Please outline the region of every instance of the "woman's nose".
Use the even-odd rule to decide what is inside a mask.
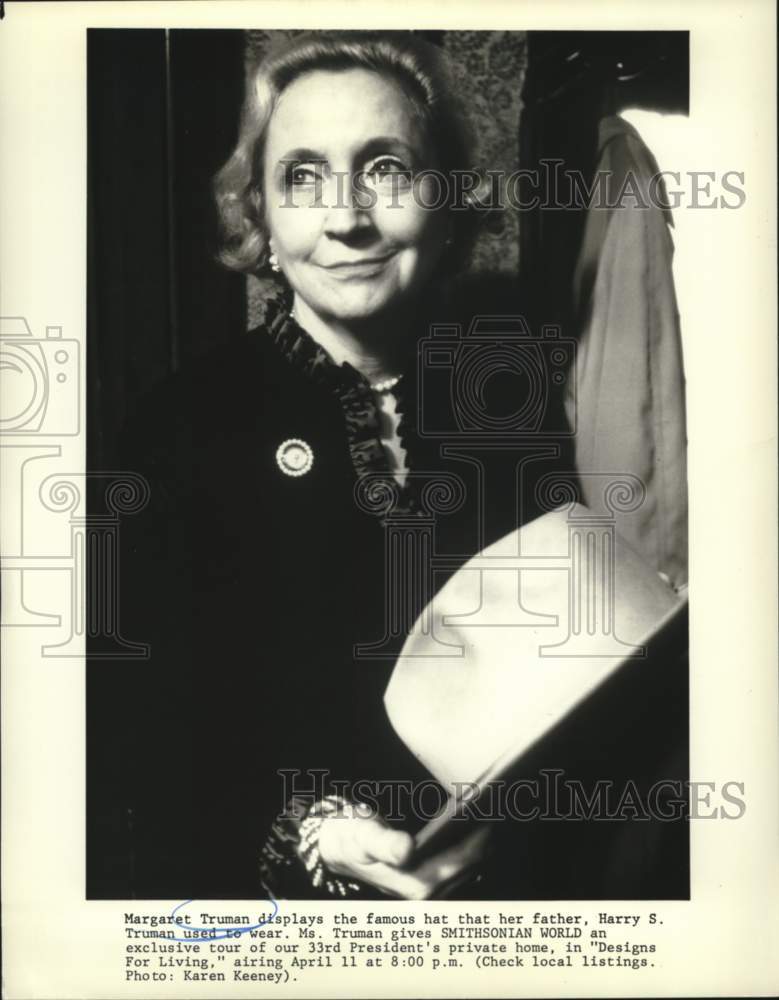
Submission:
[[[351,175],[342,175],[332,178],[325,195],[324,203],[326,215],[324,228],[327,235],[341,239],[372,232],[374,228],[371,210],[372,205],[365,192],[361,192],[353,182]]]

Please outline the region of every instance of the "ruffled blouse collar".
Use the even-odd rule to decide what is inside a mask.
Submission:
[[[325,349],[306,331],[299,325],[292,314],[292,296],[288,289],[279,288],[264,297],[260,327],[265,334],[271,337],[277,348],[290,364],[304,375],[322,384],[326,384],[335,389],[363,384],[370,391],[370,385],[367,379],[348,362],[337,364]],[[406,384],[416,368],[417,350],[417,339],[412,336],[406,336],[407,349],[401,365],[401,384]],[[430,307],[429,302],[420,311],[426,314]],[[424,332],[425,322],[419,322],[419,331]]]
[[[291,314],[291,297],[280,295],[266,300],[264,322],[265,332],[272,340],[280,352],[293,367],[304,375],[321,384],[328,384],[334,389],[348,382],[354,384],[360,381],[365,381],[359,372],[350,364],[337,365],[323,347],[319,344],[299,325]]]

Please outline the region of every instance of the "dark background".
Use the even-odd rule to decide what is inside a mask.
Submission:
[[[115,467],[117,433],[140,395],[153,384],[244,329],[245,304],[244,281],[215,264],[216,220],[210,192],[211,178],[226,159],[236,138],[238,115],[243,95],[243,33],[234,31],[173,31],[151,30],[89,30],[88,35],[88,406],[88,452],[90,469]]]

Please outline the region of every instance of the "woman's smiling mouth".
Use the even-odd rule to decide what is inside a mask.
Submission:
[[[381,256],[365,257],[354,260],[342,261],[327,265],[319,265],[334,277],[343,280],[354,278],[370,277],[381,273],[389,262],[395,255],[395,251]]]

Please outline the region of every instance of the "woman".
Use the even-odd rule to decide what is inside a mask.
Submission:
[[[220,175],[216,189],[227,236],[226,265],[248,272],[261,272],[266,262],[284,281],[289,312],[270,321],[268,330],[287,360],[336,393],[340,406],[332,441],[311,449],[309,432],[281,443],[277,461],[294,479],[326,463],[328,451],[348,443],[352,469],[334,461],[320,473],[333,480],[325,489],[334,493],[339,475],[348,481],[373,474],[390,474],[398,486],[399,502],[413,512],[419,500],[408,476],[418,472],[409,450],[407,368],[443,277],[451,277],[456,252],[461,253],[474,224],[470,212],[455,214],[441,197],[441,180],[469,166],[467,138],[445,83],[443,66],[430,46],[403,36],[352,35],[300,39],[259,66],[251,80],[237,150]],[[406,867],[414,847],[411,836],[339,796],[300,808],[278,824],[263,856],[266,885],[284,893],[278,862],[288,862],[290,842],[311,874],[308,887],[344,893],[363,891],[363,881],[398,896],[425,897],[477,860],[486,835],[481,831],[412,872]],[[369,570],[383,583],[383,565],[379,558]],[[311,513],[327,510],[333,500],[321,497]],[[366,618],[349,616],[357,638]],[[371,714],[380,691],[373,686]],[[380,673],[370,661],[362,670]]]

